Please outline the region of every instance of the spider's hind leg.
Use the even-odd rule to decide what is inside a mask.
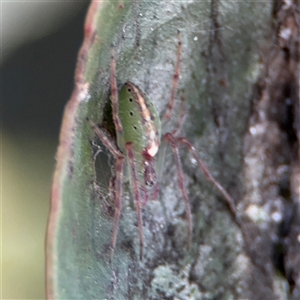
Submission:
[[[172,134],[174,137],[178,136],[179,132],[180,132],[183,125],[185,121],[187,113],[187,110],[185,97],[182,96],[181,99],[180,115],[179,118],[178,123],[176,127],[172,132]]]
[[[112,108],[113,120],[117,134],[123,131],[123,129],[120,118],[119,119],[118,99],[118,91],[116,79],[116,63],[114,55],[114,47],[112,44],[111,49],[111,71],[110,75],[111,87],[111,98]]]
[[[178,40],[177,53],[177,57],[175,69],[173,76],[173,79],[171,93],[170,99],[167,105],[167,109],[165,113],[164,117],[166,120],[170,120],[172,115],[173,107],[174,109],[175,98],[177,91],[179,79],[180,70],[180,66],[182,51],[182,45],[180,32],[178,29]]]

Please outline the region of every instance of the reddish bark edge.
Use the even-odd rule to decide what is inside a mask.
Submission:
[[[63,184],[64,179],[67,174],[69,164],[72,159],[71,146],[73,142],[76,125],[77,108],[80,103],[85,100],[88,95],[89,83],[85,81],[84,75],[86,70],[87,57],[96,33],[96,26],[97,18],[95,17],[101,8],[103,1],[101,0],[93,0],[89,7],[85,22],[84,31],[84,38],[83,43],[79,51],[75,75],[75,86],[70,99],[65,107],[59,140],[59,144],[56,156],[56,165],[53,177],[53,181],[51,195],[51,205],[47,228],[46,241],[46,299],[55,299],[55,292],[56,290],[54,277],[56,263],[57,259],[56,254],[56,242],[54,238],[58,229],[59,217],[61,210],[61,204]]]

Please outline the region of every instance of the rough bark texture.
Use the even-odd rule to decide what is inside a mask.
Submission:
[[[247,239],[245,246],[254,263],[253,278],[259,279],[265,286],[260,297],[267,298],[275,298],[280,296],[275,292],[275,282],[280,274],[286,282],[288,298],[295,299],[300,298],[300,234],[300,188],[299,139],[300,135],[299,110],[299,70],[300,46],[299,39],[300,35],[299,26],[300,22],[299,8],[300,2],[276,1],[273,8],[273,29],[271,39],[265,46],[261,54],[262,62],[262,72],[256,87],[251,114],[249,121],[249,129],[244,141],[244,152],[245,192],[244,199],[240,206],[242,210],[251,220],[245,221],[247,228],[246,232]],[[253,290],[252,297],[258,297],[257,291]]]
[[[300,132],[299,109],[299,7],[300,1],[234,2],[214,0],[210,2],[194,1],[171,2],[139,1],[92,5],[85,26],[86,37],[79,56],[75,90],[65,112],[54,180],[47,246],[48,256],[48,297],[76,299],[298,299],[300,291],[300,191],[299,144]],[[193,240],[191,249],[187,249],[187,227],[182,196],[177,183],[177,175],[170,148],[163,144],[158,160],[161,172],[159,201],[150,201],[143,209],[145,250],[143,260],[139,261],[139,244],[136,215],[128,185],[124,184],[123,208],[114,260],[109,265],[109,252],[114,205],[108,194],[109,181],[114,171],[112,158],[105,151],[95,160],[92,153],[97,149],[93,132],[85,120],[86,116],[103,126],[113,135],[109,104],[109,47],[114,42],[117,55],[117,78],[120,83],[130,80],[142,87],[162,114],[169,98],[176,57],[177,28],[181,30],[183,47],[182,67],[177,98],[185,97],[188,108],[187,118],[181,134],[192,142],[213,174],[233,197],[238,209],[238,219],[230,211],[225,200],[205,177],[186,150],[181,151],[186,184],[193,214]],[[172,129],[173,125],[165,124],[164,133]]]

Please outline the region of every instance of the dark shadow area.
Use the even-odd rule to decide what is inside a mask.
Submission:
[[[2,75],[3,119],[2,125],[5,132],[12,136],[21,136],[25,139],[30,139],[31,136],[37,138],[41,137],[46,138],[57,139],[61,122],[62,114],[64,107],[72,92],[74,79],[74,72],[76,64],[77,54],[83,40],[83,26],[87,8],[86,4],[75,17],[68,23],[55,32],[36,41],[25,45],[20,48],[3,63],[2,68]]]

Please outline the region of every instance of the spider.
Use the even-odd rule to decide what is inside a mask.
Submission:
[[[158,195],[159,189],[156,175],[155,162],[155,158],[162,140],[167,141],[171,146],[177,171],[178,183],[184,201],[186,217],[188,225],[188,249],[191,243],[192,228],[191,211],[186,189],[184,185],[182,166],[179,151],[179,146],[186,146],[189,151],[210,182],[212,182],[225,198],[232,212],[236,214],[235,204],[231,197],[221,185],[216,180],[211,174],[205,164],[199,156],[193,145],[185,137],[178,137],[179,132],[184,120],[185,112],[185,108],[183,108],[177,128],[172,132],[168,132],[162,135],[161,126],[161,121],[156,109],[151,101],[144,91],[132,82],[126,82],[118,93],[116,78],[116,63],[114,55],[114,48],[112,44],[111,51],[110,72],[111,94],[112,115],[116,133],[116,141],[94,123],[88,119],[95,133],[115,158],[115,176],[113,182],[113,195],[115,202],[114,222],[111,243],[110,262],[112,261],[116,244],[122,206],[124,169],[129,167],[130,179],[130,185],[133,190],[133,195],[137,216],[139,237],[140,259],[143,257],[143,231],[141,206],[146,204],[150,193],[155,199]],[[170,97],[164,117],[168,122],[171,118],[173,109],[179,80],[182,44],[179,30],[178,35],[177,56]]]

